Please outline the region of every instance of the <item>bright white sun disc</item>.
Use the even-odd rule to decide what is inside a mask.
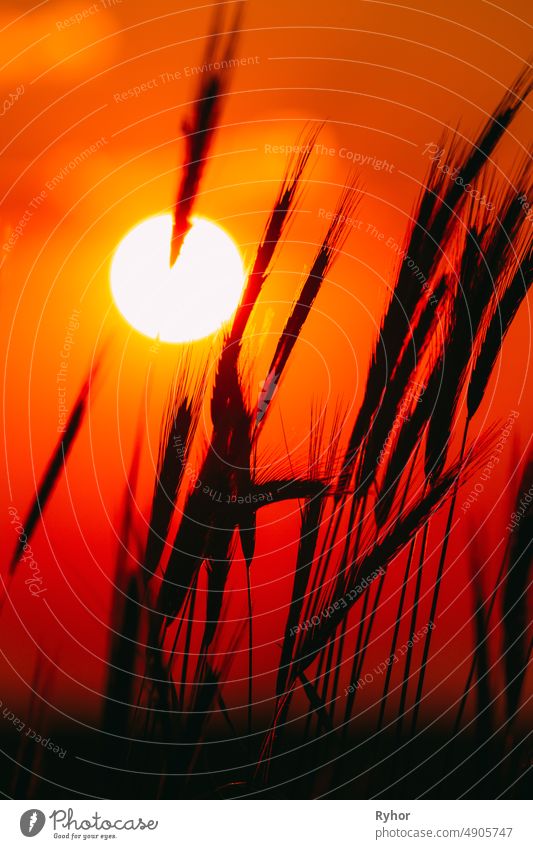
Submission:
[[[209,336],[231,317],[239,302],[244,284],[244,269],[239,251],[232,239],[222,228],[205,218],[193,217],[176,263],[170,268],[170,249],[172,229],[172,216],[167,214],[148,218],[133,228],[121,241],[113,257],[110,275],[112,292],[116,305],[123,316],[135,329],[147,336],[174,343],[187,342]]]

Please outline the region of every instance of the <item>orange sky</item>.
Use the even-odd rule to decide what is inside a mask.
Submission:
[[[157,453],[158,416],[177,355],[171,345],[152,355],[149,342],[130,330],[112,304],[108,280],[110,255],[121,238],[140,218],[171,208],[182,150],[180,125],[195,94],[199,66],[211,18],[210,7],[188,8],[189,3],[74,0],[48,3],[2,2],[0,9],[0,41],[4,96],[19,93],[2,117],[0,292],[4,375],[2,494],[23,515],[57,435],[56,379],[70,316],[79,310],[68,371],[67,402],[71,407],[99,338],[113,337],[113,351],[91,412],[91,437],[86,431],[45,519],[50,543],[69,581],[72,603],[57,608],[66,630],[93,641],[96,654],[105,650],[105,634],[93,622],[108,615],[111,586],[102,564],[114,540],[146,370],[151,362],[152,453]],[[235,55],[242,65],[235,70],[196,211],[225,225],[249,263],[288,158],[276,148],[295,144],[307,122],[324,124],[304,198],[263,299],[276,308],[275,326],[279,331],[302,275],[327,227],[326,219],[352,166],[364,191],[345,252],[323,288],[306,331],[306,373],[296,358],[286,381],[284,407],[295,443],[306,433],[310,403],[344,396],[352,404],[360,395],[370,352],[395,262],[391,241],[401,241],[428,163],[422,149],[452,126],[470,140],[520,69],[530,49],[529,2],[507,0],[504,9],[483,0],[435,0],[406,4],[362,0],[298,3],[249,1]],[[494,396],[485,403],[486,425],[506,415],[510,408],[520,408],[519,445],[529,436],[531,420],[526,403],[532,388],[526,361],[531,337],[529,308],[524,306],[508,338],[501,365],[506,381],[493,378]],[[531,133],[531,107],[524,108],[494,160],[503,178]],[[52,587],[65,586],[42,530],[35,538]],[[5,511],[0,517],[8,554],[13,543]],[[14,587],[22,616],[31,609],[21,587]],[[101,669],[87,659],[87,678],[96,686]],[[152,471],[147,457],[141,482],[148,493]],[[37,625],[37,639],[49,639],[50,623]],[[56,629],[48,647],[61,653],[61,639]],[[98,570],[105,572],[93,593],[86,590]],[[69,164],[93,145],[98,147],[73,168]],[[263,349],[270,356],[276,339],[270,336]],[[13,643],[20,639],[20,626],[13,624]],[[73,672],[80,657],[74,652],[70,660]],[[26,674],[33,668],[29,650]]]

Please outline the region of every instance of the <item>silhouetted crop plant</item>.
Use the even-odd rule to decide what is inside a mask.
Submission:
[[[349,180],[289,313],[260,387],[255,390],[249,363],[254,343],[246,335],[280,250],[287,227],[300,202],[316,131],[307,131],[300,139],[302,152],[291,159],[260,238],[237,311],[222,340],[216,362],[196,374],[186,353],[182,356],[161,425],[159,453],[140,566],[117,561],[117,599],[104,728],[138,742],[124,745],[122,767],[134,774],[148,764],[146,780],[157,794],[237,795],[278,793],[277,784],[293,780],[299,794],[313,794],[348,785],[360,762],[367,774],[366,788],[384,795],[400,773],[401,746],[418,746],[427,672],[437,629],[442,581],[458,582],[457,568],[446,571],[446,556],[459,486],[487,460],[494,437],[492,430],[468,444],[468,429],[480,406],[504,338],[532,283],[532,253],[521,198],[532,194],[530,161],[524,158],[509,186],[501,188],[490,170],[490,158],[532,87],[531,68],[524,70],[470,145],[449,133],[438,142],[444,157],[432,159],[391,285],[391,293],[370,358],[362,402],[349,424],[342,399],[328,428],[309,412],[308,460],[295,470],[280,444],[268,471],[257,463],[259,441],[277,407],[291,363],[324,282],[350,233],[347,221],[364,201],[364,190]],[[529,652],[525,606],[530,566],[529,514],[512,537],[501,573],[501,588],[489,593],[480,578],[473,580],[474,629],[471,662],[463,699],[456,707],[456,733],[461,735],[470,692],[476,692],[478,717],[471,751],[482,751],[490,736],[492,757],[501,758],[510,741],[493,733],[491,671],[486,638],[497,597],[503,611],[508,734],[518,710]],[[256,566],[256,537],[262,509],[288,501],[298,510],[299,534],[286,613],[276,669],[269,678],[256,663],[254,585]],[[227,86],[227,77],[213,71],[202,76],[195,108],[185,121],[187,148],[175,209],[172,260],[176,260],[194,208]],[[85,385],[24,524],[30,539],[82,427],[88,389]],[[247,581],[240,623],[227,616],[232,571],[244,567]],[[367,666],[376,634],[386,633],[390,647],[386,667],[376,677]],[[377,693],[370,717],[357,714],[366,673]],[[391,571],[401,575],[397,600],[387,607]],[[440,552],[436,574],[428,574],[428,542]],[[207,441],[198,423],[207,408],[211,430]],[[123,546],[133,544],[131,523],[123,521]],[[233,660],[245,653],[245,673],[233,671]],[[459,454],[450,457],[455,432],[461,433]],[[422,583],[429,584],[430,614],[422,599]],[[211,59],[222,46],[216,39],[208,39]],[[197,487],[185,470],[195,459]],[[438,511],[448,508],[444,534]],[[349,758],[354,740],[363,747]],[[12,564],[14,570],[22,550],[18,546]],[[220,55],[231,55],[232,41]]]

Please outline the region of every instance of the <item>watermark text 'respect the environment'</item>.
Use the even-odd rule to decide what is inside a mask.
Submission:
[[[182,68],[162,72],[156,76],[138,83],[131,87],[113,94],[113,100],[117,103],[122,103],[148,93],[155,89],[178,81],[214,71],[229,70],[259,64],[261,60],[259,55],[235,57],[218,61],[206,63],[199,65],[187,65]]]
[[[101,12],[122,5],[123,0],[99,0],[76,12],[72,15],[64,19],[57,20],[55,26],[58,31],[63,31],[79,25],[88,19]]]
[[[80,165],[84,163],[89,157],[100,150],[108,143],[108,139],[102,136],[95,142],[77,154],[46,182],[45,187],[40,192],[36,193],[27,205],[26,209],[3,246],[4,252],[9,253],[13,248],[23,234],[27,226],[37,211],[45,202],[49,194],[62,184],[65,178]]]

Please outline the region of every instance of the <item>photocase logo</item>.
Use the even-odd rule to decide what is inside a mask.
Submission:
[[[20,828],[23,835],[27,837],[32,837],[40,833],[44,826],[46,821],[45,813],[37,809],[31,809],[22,814],[20,821]]]

